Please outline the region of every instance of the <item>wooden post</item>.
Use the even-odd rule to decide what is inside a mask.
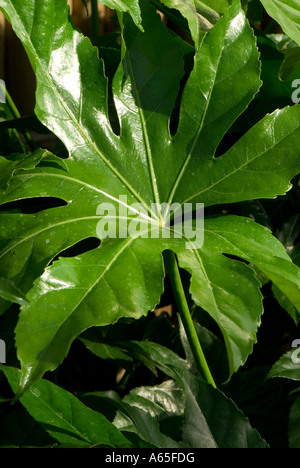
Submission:
[[[68,3],[70,7],[70,13],[72,16],[73,10],[73,0],[68,0]]]
[[[5,35],[6,21],[4,16],[1,11],[0,14],[0,79],[4,80],[5,76]]]

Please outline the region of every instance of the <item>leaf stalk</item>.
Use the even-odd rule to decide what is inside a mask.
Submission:
[[[92,21],[92,38],[94,42],[98,37],[99,35],[99,23],[98,4],[98,0],[91,0]]]
[[[174,253],[168,250],[165,254],[165,260],[171,284],[177,305],[180,317],[187,336],[188,341],[196,363],[201,373],[204,374],[208,382],[215,388],[217,388],[207,362],[195,329],[188,305],[183,286],[176,257]]]

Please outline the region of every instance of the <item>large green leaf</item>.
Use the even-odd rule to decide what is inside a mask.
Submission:
[[[183,386],[185,394],[185,406],[183,430],[183,439],[189,446],[199,448],[268,448],[268,444],[264,441],[256,430],[252,428],[248,420],[236,406],[233,401],[229,399],[221,392],[217,389],[213,389],[209,384],[193,375],[180,371],[179,378]]]
[[[101,414],[87,407],[73,395],[65,390],[46,380],[40,380],[20,400],[22,404],[33,418],[55,439],[62,444],[79,448],[85,448],[93,446],[124,447],[131,447],[132,445],[119,431],[115,426],[111,423]],[[19,386],[19,381],[21,377],[21,372],[17,369],[5,366],[0,367],[6,376],[13,391],[17,393]]]
[[[195,56],[193,70],[185,86],[180,105],[178,130],[171,136],[170,127],[184,69],[182,40],[167,31],[153,8],[144,0],[141,4],[144,32],[126,14],[122,23],[122,61],[114,77],[112,89],[115,106],[120,125],[120,135],[113,132],[108,115],[108,85],[97,50],[68,20],[67,2],[59,0],[0,0],[0,5],[25,47],[37,75],[36,116],[63,142],[70,155],[64,161],[54,156],[38,160],[34,168],[11,169],[0,199],[3,204],[28,198],[59,199],[62,206],[40,210],[34,214],[3,212],[1,227],[0,276],[9,278],[25,293],[34,285],[27,297],[31,304],[22,308],[16,334],[16,342],[22,369],[22,388],[29,386],[47,370],[55,369],[65,357],[74,338],[87,328],[115,323],[121,317],[137,318],[155,308],[163,291],[164,267],[162,253],[169,248],[177,254],[180,266],[191,273],[191,291],[193,299],[213,317],[223,333],[229,360],[230,375],[243,364],[253,349],[262,311],[261,287],[250,264],[262,270],[299,309],[299,270],[287,255],[283,246],[264,228],[245,218],[219,216],[206,219],[203,248],[192,247],[193,233],[178,237],[178,225],[169,227],[166,211],[154,214],[151,204],[176,203],[178,209],[188,202],[209,205],[237,202],[255,198],[273,198],[286,192],[291,186],[290,181],[300,170],[300,156],[297,147],[300,133],[299,106],[280,110],[268,115],[220,157],[214,157],[226,132],[250,103],[260,87],[260,65],[254,35],[238,0],[229,8],[205,37]],[[66,249],[80,242],[99,236],[102,241],[99,248],[85,246],[85,252],[70,258],[56,258]],[[110,203],[110,220],[115,220],[120,235],[106,239],[105,226],[99,229],[99,221],[109,222],[99,208],[101,203]],[[123,230],[132,227],[129,237]],[[197,234],[204,235],[201,227]]]
[[[108,401],[114,404],[118,410],[114,423],[119,430],[123,432],[127,431],[136,433],[147,443],[160,448],[179,448],[186,445],[175,440],[162,431],[160,425],[162,419],[167,419],[169,415],[176,416],[180,413],[182,405],[181,390],[174,382],[170,381],[169,385],[164,382],[162,385],[154,387],[148,387],[134,389],[131,393],[121,400],[119,396],[113,392],[108,392],[110,393]]]
[[[190,373],[188,363],[180,358],[173,351],[151,342],[130,342],[127,347],[140,359],[153,365],[180,384],[182,390],[181,403],[174,407],[173,398],[169,396],[168,400],[169,415],[182,415],[181,428],[182,442],[190,447],[199,448],[267,448],[268,445],[251,425],[249,421],[237,407],[233,401],[228,398],[220,391],[214,388],[203,380]],[[158,418],[160,412],[157,406],[138,398],[134,398],[135,390],[130,397],[123,399],[152,415],[156,414]],[[128,427],[128,414],[123,410],[123,419],[119,414],[116,419],[120,428]],[[152,401],[160,397],[152,395]],[[122,411],[122,406],[118,408]],[[164,399],[162,403],[166,404]]]
[[[283,247],[271,234],[269,230],[246,218],[230,216],[222,216],[205,220],[205,240],[204,245],[198,254],[190,250],[177,251],[180,265],[192,273],[191,284],[191,293],[197,303],[211,314],[218,324],[223,333],[227,348],[231,372],[245,362],[247,356],[252,349],[252,345],[256,340],[256,331],[260,322],[261,304],[261,295],[258,282],[249,266],[220,254],[225,254],[245,259],[267,275],[295,304],[299,311],[299,270],[290,260]]]
[[[266,10],[270,16],[276,20],[280,25],[285,33],[299,45],[300,45],[300,5],[299,0],[260,0]]]

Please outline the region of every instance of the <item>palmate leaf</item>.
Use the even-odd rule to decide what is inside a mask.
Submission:
[[[56,197],[65,205],[31,214],[3,212],[1,224],[0,276],[11,280],[25,293],[35,283],[27,297],[31,305],[22,307],[16,334],[17,353],[21,363],[23,391],[47,370],[53,370],[63,361],[74,338],[87,328],[115,323],[121,317],[137,318],[155,308],[163,291],[164,268],[163,252],[169,248],[177,254],[180,266],[191,273],[191,291],[194,301],[213,317],[223,333],[229,360],[230,375],[243,364],[252,350],[262,311],[260,285],[250,264],[262,270],[300,310],[299,270],[291,261],[282,245],[264,228],[245,218],[220,216],[205,219],[204,246],[198,249],[187,248],[190,239],[174,235],[177,228],[169,228],[164,214],[153,216],[151,204],[174,203],[203,203],[207,206],[223,203],[232,203],[255,198],[273,198],[286,192],[291,187],[290,180],[300,171],[300,155],[297,148],[300,132],[300,107],[287,108],[268,115],[219,158],[214,156],[223,136],[252,100],[261,85],[259,57],[253,33],[237,0],[233,4],[205,37],[195,56],[195,64],[182,95],[178,128],[174,136],[170,134],[170,121],[183,73],[183,43],[162,25],[160,18],[146,0],[141,2],[144,33],[125,15],[122,24],[122,61],[113,80],[113,95],[120,126],[120,135],[114,133],[109,121],[107,81],[102,64],[89,40],[77,31],[68,20],[67,2],[59,0],[0,0],[0,6],[23,43],[37,75],[36,114],[41,122],[57,135],[69,151],[69,158],[64,160],[51,156],[37,161],[35,168],[28,167],[6,176],[7,188],[0,193],[2,204],[27,198]],[[99,247],[72,258],[55,259],[62,251],[84,239],[98,235],[103,239]],[[101,203],[110,203],[110,215],[123,235],[104,239],[105,233],[97,228],[99,221],[107,218],[97,209]],[[134,227],[130,235],[124,236],[124,225]],[[153,229],[161,235],[154,239]]]

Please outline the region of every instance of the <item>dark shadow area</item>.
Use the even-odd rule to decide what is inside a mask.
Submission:
[[[4,204],[0,206],[0,212],[18,213],[27,214],[33,214],[45,210],[58,207],[67,206],[67,202],[66,202],[59,198],[49,197],[38,197],[34,198],[30,198],[16,201]]]

